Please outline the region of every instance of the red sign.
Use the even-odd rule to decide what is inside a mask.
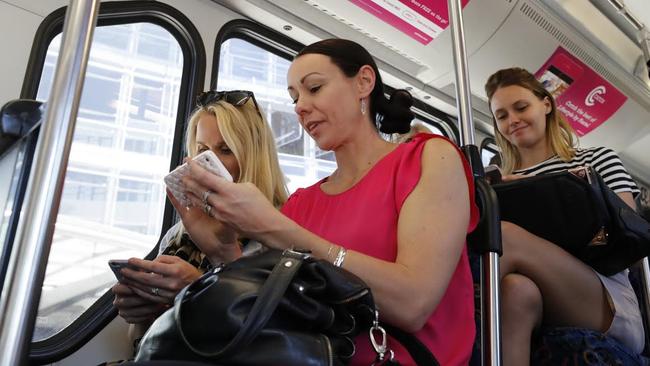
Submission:
[[[537,72],[535,76],[555,98],[558,110],[560,110],[579,136],[583,136],[599,126],[615,113],[628,98],[602,77],[563,48],[559,47],[551,57]]]

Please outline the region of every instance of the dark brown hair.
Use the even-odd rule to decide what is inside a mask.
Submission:
[[[370,116],[380,131],[384,133],[407,133],[410,129],[410,124],[414,116],[410,109],[413,103],[412,95],[407,91],[400,88],[392,92],[390,98],[386,98],[384,92],[384,86],[377,66],[373,58],[365,48],[353,41],[333,38],[320,41],[307,46],[298,53],[295,58],[310,54],[319,54],[328,56],[335,65],[348,77],[355,77],[363,65],[368,65],[374,70],[376,77],[375,84],[369,98]]]

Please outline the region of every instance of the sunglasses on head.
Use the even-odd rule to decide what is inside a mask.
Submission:
[[[262,117],[261,112],[254,96],[254,92],[242,90],[224,91],[219,91],[212,90],[203,92],[196,97],[196,107],[203,107],[216,102],[222,100],[234,106],[241,106],[248,102],[249,99],[252,99],[258,114]]]

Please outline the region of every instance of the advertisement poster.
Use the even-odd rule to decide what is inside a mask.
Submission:
[[[447,0],[349,0],[350,2],[376,17],[424,45],[428,44],[447,28],[448,24],[448,4]],[[470,0],[462,0],[463,8]]]
[[[617,111],[628,98],[594,71],[560,46],[550,58],[535,75],[536,77],[554,97],[558,108],[575,130],[578,136],[583,136],[590,132],[603,123]]]

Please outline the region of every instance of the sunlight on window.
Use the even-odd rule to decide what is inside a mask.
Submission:
[[[107,264],[108,259],[124,259],[134,256],[142,257],[151,250],[160,237],[165,198],[163,177],[168,171],[176,119],[183,62],[182,52],[178,43],[168,31],[159,26],[146,23],[104,26],[96,29],[87,70],[59,212],[33,339],[42,340],[55,334],[72,322],[116,282]],[[37,99],[47,100],[59,51],[60,35],[53,40],[48,49]]]

